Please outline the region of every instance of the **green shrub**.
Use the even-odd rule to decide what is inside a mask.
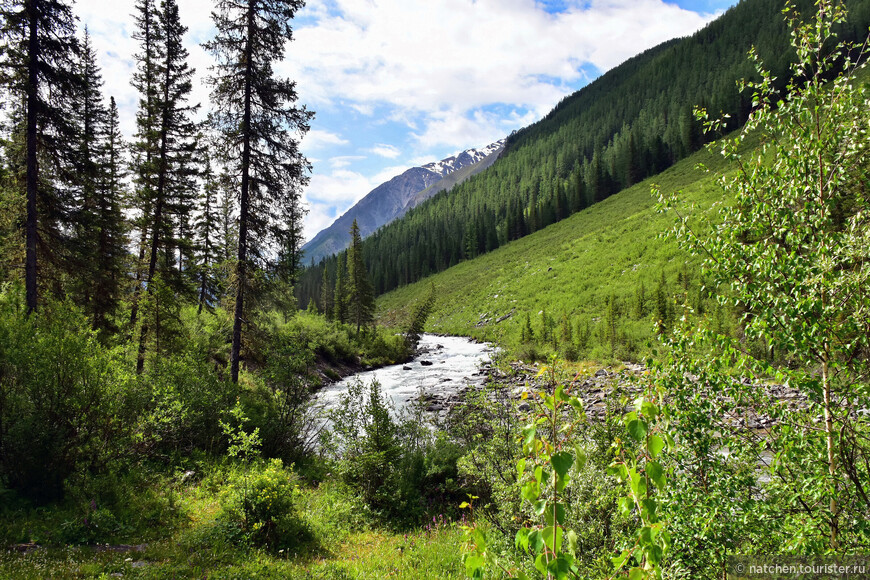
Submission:
[[[349,386],[330,416],[341,462],[340,467],[342,479],[361,494],[366,503],[375,509],[381,510],[389,508],[395,496],[395,482],[393,476],[396,464],[402,455],[398,434],[398,425],[390,414],[390,408],[381,393],[379,384],[375,380],[368,386],[358,381]]]
[[[310,535],[296,510],[295,501],[300,492],[298,478],[292,471],[285,469],[281,460],[274,459],[265,463],[255,463],[241,473],[234,474],[221,494],[221,510],[217,521],[227,526],[234,541],[272,549],[283,549],[292,548],[309,540]]]
[[[181,456],[187,456],[196,449],[212,452],[220,451],[224,446],[223,434],[216,419],[224,410],[231,408],[239,393],[238,386],[227,380],[221,379],[207,361],[188,353],[175,356],[166,356],[154,361],[152,370],[142,377],[143,390],[148,395],[136,426],[135,447],[137,455],[170,462]]]
[[[262,379],[249,395],[250,413],[254,426],[259,427],[262,440],[262,452],[267,457],[276,457],[289,462],[301,461],[312,449],[319,424],[315,420],[315,411],[312,405],[312,394],[318,380],[313,373],[315,356],[314,351],[299,343],[298,337],[292,329],[285,327],[272,334],[264,367],[260,375]]]
[[[135,409],[134,383],[118,353],[102,347],[81,311],[69,303],[44,302],[37,314],[26,316],[19,292],[7,287],[0,292],[0,442],[0,487],[5,486],[42,503],[62,497],[66,480],[78,470],[99,471],[111,460],[124,452],[122,442],[127,436]]]

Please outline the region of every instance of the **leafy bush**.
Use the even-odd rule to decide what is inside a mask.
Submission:
[[[285,468],[278,458],[264,463],[255,463],[241,473],[234,474],[221,495],[221,511],[217,520],[229,526],[235,540],[252,545],[274,549],[295,547],[309,539],[309,534],[298,513],[294,502],[299,493],[299,481],[293,472]]]
[[[419,408],[396,418],[395,411],[382,394],[378,383],[374,380],[369,386],[358,382],[350,386],[330,415],[332,426],[332,440],[338,460],[338,470],[343,481],[360,495],[363,500],[373,511],[389,520],[391,524],[401,526],[419,523],[426,515],[449,513],[461,499],[457,462],[463,451],[460,445],[444,436],[436,436],[427,425]]]
[[[315,356],[313,351],[298,340],[298,336],[291,328],[285,327],[273,333],[261,375],[262,379],[250,394],[249,399],[253,407],[250,414],[255,425],[259,427],[262,440],[262,452],[267,457],[277,457],[290,462],[300,461],[313,449],[319,425],[315,418],[316,411],[312,404],[312,395],[317,378],[313,374]]]
[[[239,393],[238,385],[220,378],[207,360],[197,357],[190,353],[183,353],[176,356],[167,356],[155,361],[152,370],[141,378],[147,399],[143,404],[143,410],[136,426],[135,443],[137,453],[146,457],[170,461],[190,454],[195,448],[215,453],[223,448],[223,435],[216,419],[224,410],[231,408]]]
[[[127,436],[134,412],[134,382],[117,353],[101,346],[82,313],[68,302],[58,303],[46,302],[36,314],[26,316],[19,292],[8,287],[0,291],[0,440],[0,484],[41,502],[56,499],[63,495],[65,481],[78,470],[98,471],[121,452],[120,441]]]

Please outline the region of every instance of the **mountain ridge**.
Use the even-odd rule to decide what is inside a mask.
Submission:
[[[438,161],[411,168],[376,187],[330,225],[319,232],[302,247],[306,261],[317,264],[321,259],[346,249],[350,242],[349,230],[352,223],[356,218],[362,236],[366,237],[381,227],[402,216],[409,210],[442,190],[447,190],[481,170],[491,165],[503,150],[506,139],[502,139],[483,147],[468,149]]]

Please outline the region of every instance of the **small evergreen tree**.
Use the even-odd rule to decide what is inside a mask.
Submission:
[[[324,266],[321,282],[321,293],[320,297],[321,309],[327,318],[328,319],[332,319],[334,314],[333,299],[333,294],[332,287],[329,282],[328,268]]]
[[[350,229],[351,239],[351,244],[347,251],[348,287],[347,293],[348,299],[348,312],[351,323],[355,324],[357,336],[363,327],[367,326],[373,322],[375,305],[374,292],[364,262],[362,252],[362,241],[357,221],[354,220]]]
[[[534,342],[534,333],[531,324],[530,315],[527,311],[521,328],[521,333],[520,342],[525,343]]]
[[[211,157],[206,149],[202,155],[202,172],[201,189],[198,206],[199,212],[198,218],[195,224],[197,272],[199,277],[199,285],[198,312],[202,311],[203,307],[211,308],[215,302],[219,291],[216,275],[216,266],[221,259],[220,250],[221,224],[218,204],[219,186],[218,179],[211,165]]]
[[[346,281],[346,268],[347,252],[342,252],[338,257],[337,262],[335,287],[333,295],[334,305],[334,319],[343,324],[348,322],[348,289]]]

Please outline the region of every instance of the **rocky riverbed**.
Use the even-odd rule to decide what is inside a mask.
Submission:
[[[538,377],[540,365],[514,362],[500,368],[492,362],[493,346],[462,337],[427,335],[422,336],[417,355],[410,362],[359,373],[324,387],[316,397],[325,408],[335,404],[350,383],[359,380],[367,383],[376,379],[398,412],[418,403],[426,415],[436,422],[443,422],[464,403],[469,391],[482,391],[492,400],[509,404],[520,412],[530,411],[536,403],[533,394],[547,388],[545,381]],[[593,420],[603,420],[609,406],[614,409],[623,394],[632,400],[640,393],[647,369],[644,365],[626,362],[615,367],[601,368],[584,377],[577,378],[572,393],[582,399],[587,417]],[[744,383],[767,393],[793,409],[806,405],[806,397],[796,390],[782,385],[755,384],[744,378]],[[721,420],[737,428],[764,430],[771,426],[771,419],[750,409],[742,409]],[[721,398],[724,394],[709,392],[707,396]],[[687,376],[686,381],[697,382],[696,378]]]

